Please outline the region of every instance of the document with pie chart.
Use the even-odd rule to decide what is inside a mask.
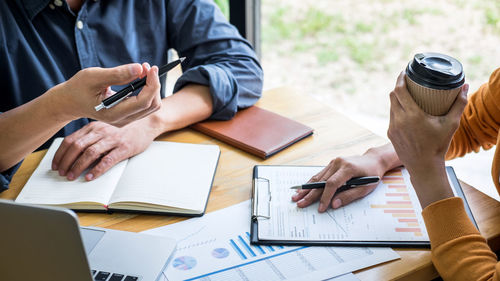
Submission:
[[[277,245],[267,246],[250,245],[249,221],[250,211],[250,202],[246,201],[239,204],[207,214],[203,217],[191,219],[185,221],[146,231],[145,233],[156,235],[167,235],[178,240],[177,249],[166,268],[164,272],[164,278],[169,281],[184,280],[230,280],[234,281],[243,280],[253,281],[272,280],[323,280],[345,274],[359,269],[399,258],[398,254],[389,248],[345,247],[293,247]],[[352,280],[344,275],[341,280]]]

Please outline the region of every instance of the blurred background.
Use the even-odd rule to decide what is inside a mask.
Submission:
[[[393,89],[396,78],[415,53],[429,51],[445,53],[462,61],[471,92],[487,81],[491,72],[500,65],[500,2],[491,0],[424,0],[412,1],[380,0],[376,1],[328,0],[262,0],[261,5],[262,58],[267,88],[283,85],[291,85],[300,92],[307,94],[359,120],[374,119],[387,123],[389,112],[388,93]]]
[[[246,3],[246,11],[256,4],[253,27],[260,30],[258,37],[246,28],[246,35],[256,46],[260,54],[265,76],[264,89],[284,86],[289,86],[336,109],[379,135],[385,137],[389,121],[389,93],[393,88],[397,77],[416,53],[428,51],[446,53],[462,62],[471,94],[487,81],[490,75],[500,64],[500,1],[489,0],[337,0],[215,0],[231,22],[238,22],[240,14],[233,12],[234,6]],[[493,150],[470,155],[463,159],[454,160],[448,164],[454,166],[459,178],[479,188],[484,192],[500,200],[491,180],[490,172]]]

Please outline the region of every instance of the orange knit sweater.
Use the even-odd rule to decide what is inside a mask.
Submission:
[[[497,257],[490,249],[485,240],[480,234],[469,219],[464,209],[462,199],[454,197],[436,202],[426,207],[422,212],[432,245],[432,260],[436,268],[444,280],[452,280],[456,281],[465,280],[500,280],[500,263],[497,263]],[[496,188],[500,193],[499,174],[500,151],[498,143],[500,139],[499,129],[500,123],[500,68],[491,75],[489,82],[485,84],[476,92],[470,98],[461,119],[459,128],[453,138],[447,155],[447,159],[461,156],[472,151],[477,151],[482,147],[489,150],[497,143],[497,149],[493,160],[492,175]]]

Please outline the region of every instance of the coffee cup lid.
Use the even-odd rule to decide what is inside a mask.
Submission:
[[[422,53],[416,54],[411,62],[407,65],[406,73],[413,81],[425,87],[436,89],[452,89],[463,85],[465,80],[462,64],[459,61],[447,55],[436,53],[426,52],[428,53]]]

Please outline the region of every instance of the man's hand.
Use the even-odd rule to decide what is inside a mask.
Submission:
[[[61,176],[66,176],[68,180],[73,180],[79,177],[86,169],[90,168],[84,178],[89,181],[97,178],[119,162],[142,152],[148,147],[157,135],[152,129],[139,120],[120,128],[101,122],[91,122],[81,129],[66,137],[57,151],[52,162],[52,170],[58,170]]]
[[[68,119],[76,119],[84,117],[102,121],[116,126],[121,127],[131,122],[142,118],[161,108],[160,85],[157,67],[145,63],[141,66],[140,64],[131,64],[123,65],[112,68],[101,68],[97,67],[87,68],[80,71],[67,81],[58,85],[51,89],[51,93],[57,97],[55,100],[59,104],[59,108],[64,111]],[[110,87],[114,85],[123,85],[147,75],[146,85],[141,90],[138,95],[127,98],[111,108],[102,110],[98,112],[93,108],[97,105],[100,104],[102,100],[114,94]]]
[[[309,182],[327,181],[324,189],[300,190],[292,197],[293,201],[297,202],[297,206],[302,208],[310,205],[320,199],[319,212],[325,212],[329,206],[335,209],[348,204],[367,195],[376,188],[377,184],[356,187],[340,193],[334,196],[336,190],[350,179],[354,177],[369,176],[377,176],[382,177],[385,172],[399,165],[399,162],[391,144],[369,149],[366,153],[360,156],[340,157],[334,159],[320,172],[309,180]]]

